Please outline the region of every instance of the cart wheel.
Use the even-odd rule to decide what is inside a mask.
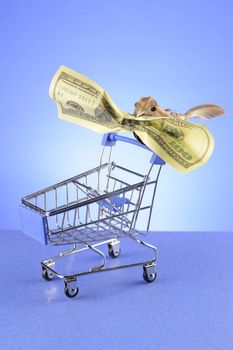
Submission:
[[[155,266],[153,267],[149,267],[143,266],[143,279],[147,282],[149,283],[154,281],[156,279],[157,275],[156,271],[155,270]]]
[[[120,242],[120,241],[115,239],[113,240],[112,241],[108,243],[108,252],[110,257],[115,258],[119,257],[121,253]]]
[[[117,250],[115,250],[111,247],[109,247],[109,251],[107,252],[109,252],[109,256],[113,258],[116,258],[120,256],[121,252],[121,248],[120,248]]]
[[[47,270],[46,268],[42,267],[42,277],[47,281],[51,281],[54,277],[54,273],[51,273],[53,272]]]
[[[75,297],[78,293],[79,292],[79,288],[78,287],[74,288],[70,288],[66,285],[65,284],[64,291],[65,295],[70,298],[71,298]]]
[[[156,279],[157,275],[157,273],[151,274],[150,274],[149,278],[146,272],[143,272],[143,277],[146,282],[152,282]]]

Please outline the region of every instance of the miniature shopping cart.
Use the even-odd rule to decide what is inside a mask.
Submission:
[[[134,139],[121,136],[115,133],[104,134],[102,142],[102,150],[100,158],[100,163],[97,167],[61,182],[22,198],[21,213],[23,232],[45,244],[56,246],[65,245],[72,245],[71,249],[62,252],[58,255],[41,262],[42,268],[42,275],[44,279],[50,281],[56,276],[63,280],[65,285],[64,291],[66,296],[72,298],[78,294],[77,280],[79,276],[121,268],[143,265],[143,279],[149,283],[156,279],[156,267],[157,251],[155,247],[142,240],[137,236],[147,234],[149,229],[156,189],[161,168],[165,163],[159,156],[153,153],[150,162],[149,171],[144,175],[119,165],[111,160],[112,148],[118,141],[124,141],[143,148],[149,150],[146,146]],[[138,261],[122,265],[108,266],[105,254],[99,249],[103,245],[107,245],[110,257],[117,258],[120,254],[120,239],[124,236],[150,249],[154,257],[145,261]],[[85,250],[91,250],[99,255],[101,263],[97,266],[92,267],[87,270],[70,275],[63,275],[55,270],[55,261]],[[143,220],[144,230],[138,229],[137,224],[139,220]],[[107,163],[102,161],[107,156]],[[31,218],[34,220],[32,225]]]

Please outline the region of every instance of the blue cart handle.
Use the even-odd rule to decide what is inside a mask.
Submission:
[[[149,148],[145,145],[141,143],[135,139],[129,138],[130,137],[121,136],[116,133],[107,133],[109,134],[104,134],[101,144],[104,146],[111,146],[109,147],[115,146],[116,142],[116,141],[120,141],[130,143],[137,146],[147,150],[153,153],[150,163],[154,164],[163,165],[165,164],[165,161],[162,159],[155,153]]]

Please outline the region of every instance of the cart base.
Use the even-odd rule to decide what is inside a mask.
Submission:
[[[42,276],[45,280],[50,281],[56,276],[64,281],[64,292],[67,297],[72,298],[78,294],[79,290],[77,286],[77,281],[79,276],[86,275],[94,273],[114,270],[122,268],[127,268],[142,265],[143,267],[143,277],[146,282],[152,282],[156,279],[157,275],[156,270],[157,252],[157,248],[154,246],[134,237],[129,237],[137,243],[142,245],[152,250],[153,252],[153,258],[149,260],[143,261],[139,261],[127,264],[124,264],[111,267],[106,267],[106,257],[104,253],[96,247],[99,247],[106,244],[108,246],[108,250],[110,257],[115,258],[119,256],[121,252],[120,245],[120,241],[116,239],[107,240],[93,245],[91,245],[83,242],[81,243],[85,246],[79,250],[75,244],[72,249],[62,252],[58,255],[51,258],[45,260],[41,262],[42,268]],[[63,275],[55,270],[55,261],[70,255],[82,252],[89,249],[90,249],[101,257],[101,263],[99,266],[95,266],[85,271],[70,275]]]

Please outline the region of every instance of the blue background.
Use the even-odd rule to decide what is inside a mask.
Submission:
[[[185,176],[167,165],[161,177],[151,229],[158,230],[200,230],[231,231],[233,227],[230,209],[233,205],[233,190],[232,185],[233,169],[231,165],[232,153],[232,73],[233,69],[232,6],[230,1],[122,1],[69,1],[9,1],[0,4],[1,68],[1,131],[0,146],[1,178],[0,229],[20,229],[18,206],[20,199],[25,195],[90,168],[97,163],[102,135],[58,119],[55,104],[48,96],[49,84],[58,67],[63,64],[93,79],[106,89],[116,104],[126,111],[133,112],[133,103],[142,96],[154,96],[162,106],[182,111],[201,103],[217,103],[226,109],[226,115],[206,123],[215,139],[215,149],[209,163]],[[145,157],[144,153],[137,154],[134,149],[131,159],[141,165]],[[123,150],[115,152],[122,158]]]
[[[232,2],[227,0],[213,1],[134,1],[127,0],[109,1],[54,1],[11,1],[0,2],[0,37],[1,41],[0,60],[1,101],[0,174],[0,230],[1,261],[0,268],[0,347],[5,350],[38,350],[46,348],[61,349],[108,349],[209,350],[231,350],[233,341],[232,322],[233,307],[232,300],[232,261],[233,237],[231,232],[233,227],[231,210],[233,206],[232,169],[232,75],[233,71]],[[143,282],[141,268],[94,275],[79,280],[80,294],[75,300],[64,297],[62,281],[55,280],[49,284],[40,279],[40,260],[54,255],[58,249],[46,247],[15,230],[20,228],[18,205],[22,196],[95,166],[98,160],[101,135],[58,119],[55,104],[48,96],[49,82],[61,63],[78,71],[99,83],[122,109],[132,112],[134,102],[144,95],[153,95],[162,106],[183,111],[199,103],[216,103],[225,108],[227,114],[207,123],[216,143],[214,153],[206,165],[187,175],[179,173],[166,164],[159,183],[151,229],[159,231],[202,231],[198,232],[156,232],[147,238],[159,248],[158,280],[150,285]],[[115,149],[116,159],[126,158],[127,165],[141,167],[148,163],[149,155],[122,145]],[[144,251],[131,247],[129,240],[123,240],[120,261],[144,258]],[[96,257],[88,253],[81,263],[96,264]],[[76,268],[72,256],[64,268]]]

